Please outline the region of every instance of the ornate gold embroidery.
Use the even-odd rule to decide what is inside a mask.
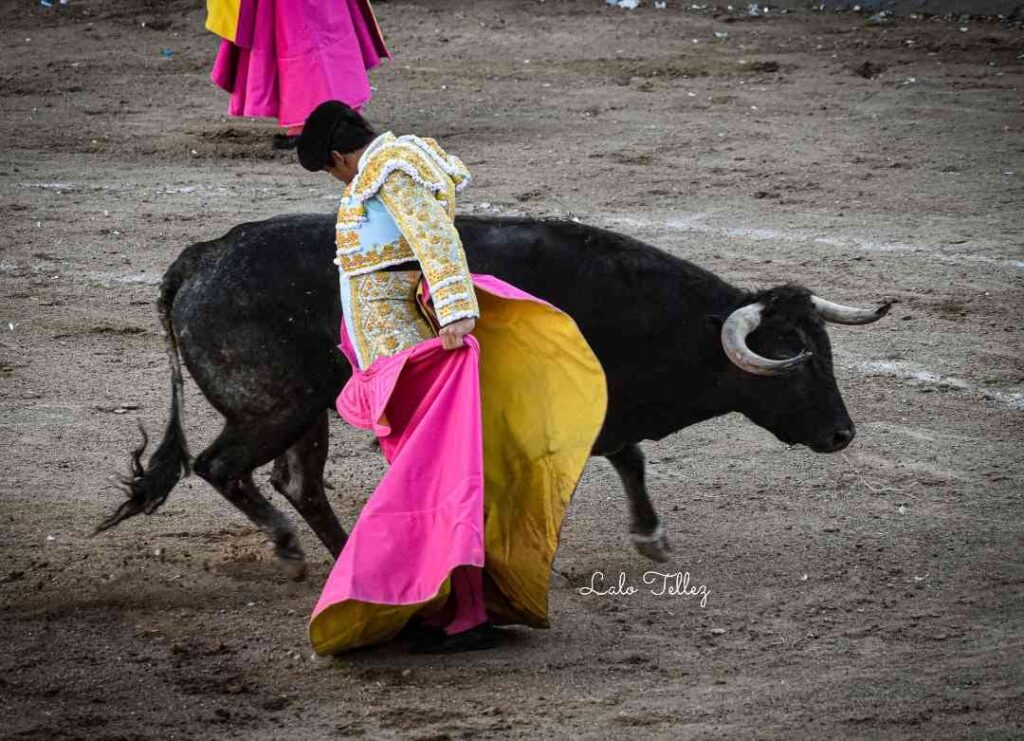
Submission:
[[[365,207],[361,202],[354,205],[344,204],[339,207],[337,221],[341,223],[353,224],[365,219]]]
[[[475,301],[465,297],[459,297],[458,299],[445,304],[439,308],[435,302],[435,311],[439,317],[439,321],[445,321],[440,319],[442,315],[447,318],[448,323],[462,318],[479,316],[479,312]]]
[[[446,163],[448,171],[447,173],[457,186],[470,177],[468,169],[459,158],[444,151],[435,139],[428,137],[424,137],[419,140],[424,144],[440,159]]]
[[[412,260],[416,257],[410,245],[403,237],[396,241],[371,248],[364,252],[346,253],[339,249],[336,261],[343,273],[349,276],[373,271],[408,260]]]
[[[347,231],[337,231],[336,241],[337,247],[345,250],[358,249],[360,245],[360,237],[358,232],[349,230]]]
[[[420,312],[415,297],[420,271],[376,272],[350,278],[352,311],[356,337],[352,338],[367,367],[380,357],[396,354],[422,341],[435,336],[429,324]]]
[[[346,186],[343,192],[337,215],[337,222],[339,230],[348,227],[353,227],[366,220],[366,210],[363,202],[352,197],[352,186],[350,182]]]
[[[449,178],[445,179],[448,185],[445,201],[439,201],[428,189],[417,182],[405,172],[395,171],[389,175],[379,190],[377,196],[396,222],[410,245],[430,286],[442,286],[435,298],[441,305],[435,307],[441,326],[445,325],[457,318],[480,315],[461,241],[452,221],[454,214],[454,186]],[[459,281],[450,281],[455,277],[464,278]]]
[[[444,159],[448,157],[447,153],[443,150],[435,139],[431,137],[421,137],[420,140],[421,141],[440,158]]]
[[[424,150],[411,142],[391,140],[370,152],[367,161],[345,191],[350,198],[362,202],[375,195],[392,173],[402,172],[429,191],[436,194],[436,198],[445,202],[450,214],[454,217],[456,181]],[[469,178],[469,173],[458,159],[443,153],[435,143],[436,151],[441,153],[439,157],[447,162],[454,169],[457,162],[458,183]]]

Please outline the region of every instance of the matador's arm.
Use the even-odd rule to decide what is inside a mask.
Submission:
[[[434,309],[442,327],[461,319],[479,317],[479,309],[462,244],[449,212],[428,187],[417,182],[404,171],[393,171],[385,180],[376,195],[395,221],[419,262],[430,289]]]

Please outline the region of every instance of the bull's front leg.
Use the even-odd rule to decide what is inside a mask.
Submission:
[[[620,476],[628,498],[630,513],[630,532],[634,545],[638,552],[650,559],[659,562],[667,562],[670,558],[670,548],[665,529],[649,498],[645,483],[645,460],[642,452],[637,444],[629,444],[606,456]]]

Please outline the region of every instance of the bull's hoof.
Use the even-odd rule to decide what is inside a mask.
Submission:
[[[275,554],[285,574],[292,580],[298,582],[305,581],[307,570],[304,553],[299,543],[296,533],[290,533],[284,540],[275,546]]]
[[[671,557],[671,549],[664,526],[659,522],[655,529],[648,534],[632,533],[631,537],[635,548],[642,555],[655,562],[664,563],[669,561]]]
[[[305,580],[307,575],[307,565],[303,559],[280,558],[279,561],[286,576],[291,580],[297,582],[301,582]]]

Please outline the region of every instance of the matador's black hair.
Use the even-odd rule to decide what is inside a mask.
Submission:
[[[320,104],[307,118],[302,132],[297,141],[297,152],[300,163],[307,171],[319,171],[331,165],[331,152],[335,151],[344,154],[358,150],[373,140],[377,135],[362,115],[341,101],[331,100]]]

